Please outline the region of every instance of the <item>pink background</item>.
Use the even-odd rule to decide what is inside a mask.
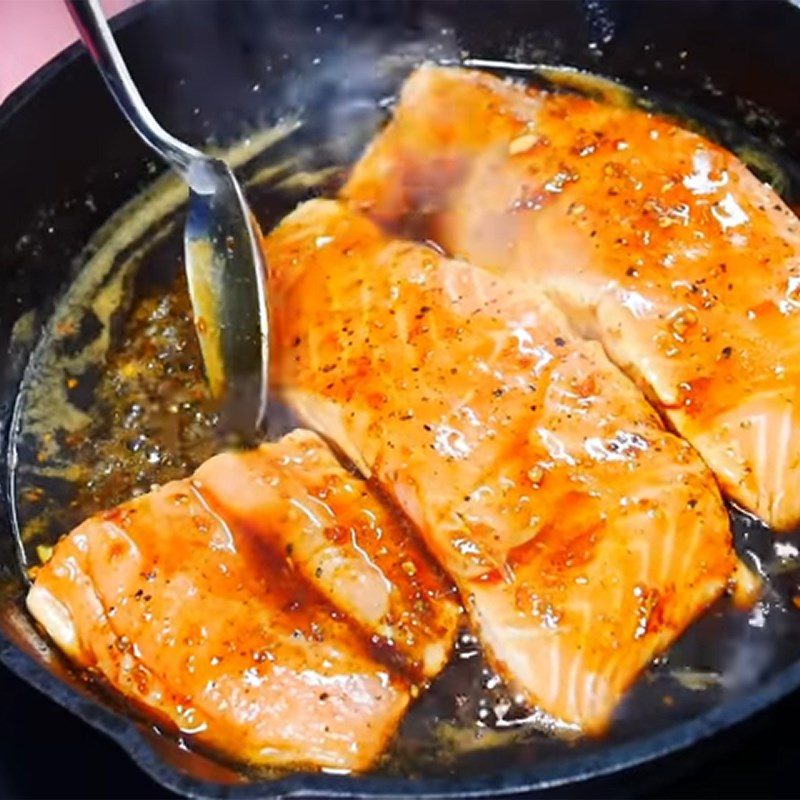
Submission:
[[[71,18],[62,0],[0,0],[0,102],[32,73],[77,38]],[[103,8],[109,17],[134,4],[138,0],[102,0]]]

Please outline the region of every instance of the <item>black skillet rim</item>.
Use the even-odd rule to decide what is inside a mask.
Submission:
[[[0,630],[0,662],[18,677],[117,743],[140,769],[165,788],[187,796],[217,798],[227,797],[248,800],[267,796],[280,797],[296,796],[341,798],[417,796],[423,798],[508,796],[546,790],[608,776],[651,762],[686,749],[738,724],[773,705],[800,687],[800,660],[783,670],[758,691],[718,706],[692,719],[677,724],[657,734],[589,755],[580,755],[541,769],[502,771],[484,777],[456,778],[401,778],[370,776],[343,776],[318,773],[299,773],[275,780],[224,784],[191,777],[167,765],[143,735],[134,721],[101,705],[69,687],[20,650]],[[59,53],[27,79],[0,104],[0,128],[25,105],[49,80],[83,54],[82,44],[74,43]],[[149,3],[145,2],[120,14],[114,19],[113,28],[126,25],[148,11]],[[800,0],[790,0],[791,5],[800,6]]]

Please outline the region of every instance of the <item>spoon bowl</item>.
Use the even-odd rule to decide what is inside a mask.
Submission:
[[[184,234],[185,265],[196,331],[200,345],[208,384],[213,395],[223,400],[220,423],[224,431],[245,435],[261,430],[265,422],[268,379],[268,326],[265,271],[257,222],[248,208],[240,187],[229,167],[222,160],[204,157],[192,162],[189,169],[189,202]]]

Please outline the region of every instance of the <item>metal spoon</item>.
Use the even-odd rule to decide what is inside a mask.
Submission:
[[[185,264],[196,329],[202,353],[207,381],[213,395],[222,401],[221,422],[225,430],[249,438],[262,427],[266,415],[268,384],[268,312],[265,265],[259,243],[259,228],[248,207],[240,187],[228,166],[221,160],[207,156],[164,131],[147,108],[130,75],[97,0],[65,0],[82,39],[119,107],[140,137],[178,173],[189,186],[189,207],[184,233]]]

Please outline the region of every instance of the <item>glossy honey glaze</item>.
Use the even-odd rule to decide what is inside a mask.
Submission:
[[[203,387],[181,268],[179,199],[157,206],[172,189],[160,186],[137,208],[127,209],[113,224],[121,241],[98,240],[100,258],[91,259],[84,273],[94,280],[76,284],[61,305],[32,358],[20,398],[13,443],[16,505],[30,567],[49,556],[56,538],[93,513],[148,491],[152,485],[184,477],[222,446],[215,433],[215,410]],[[738,549],[769,578],[769,589],[750,614],[735,613],[726,599],[717,604],[634,684],[617,710],[612,727],[604,738],[570,743],[544,734],[553,721],[525,704],[488,666],[473,635],[463,630],[450,665],[408,712],[379,770],[406,775],[479,774],[497,768],[497,748],[502,748],[504,768],[530,766],[532,752],[540,765],[661,731],[755,688],[763,676],[791,662],[800,650],[800,615],[792,601],[798,589],[796,574],[800,553],[791,539],[775,544],[768,531],[748,516],[733,512]],[[341,165],[355,160],[385,113],[378,106],[352,133],[353,147],[336,149],[336,163],[307,158],[309,143],[296,133],[273,148],[250,174],[268,178],[268,184],[250,184],[249,196],[267,230]],[[729,121],[703,118],[705,127],[745,158],[793,200],[799,197],[794,165]],[[272,439],[294,426],[297,421],[273,400],[270,423]],[[251,766],[238,767],[246,777],[262,774]],[[197,746],[191,733],[181,737],[187,747]],[[696,109],[680,109],[692,117],[702,117]]]
[[[244,452],[227,452],[207,460],[193,475],[193,486],[211,500],[218,511],[235,528],[247,530],[285,556],[300,580],[310,583],[340,611],[363,629],[372,643],[383,646],[384,654],[399,667],[422,681],[435,677],[448,661],[460,611],[452,585],[432,564],[416,533],[403,517],[394,513],[364,482],[341,467],[326,443],[310,432],[298,429],[278,440]]]
[[[358,769],[368,766],[379,754],[410,700],[407,682],[372,656],[366,640],[292,569],[290,563],[260,538],[229,526],[205,490],[187,479],[174,482],[83,523],[58,545],[53,556],[41,569],[28,598],[28,607],[75,663],[97,674],[156,720],[229,757],[254,763]]]
[[[638,390],[609,362],[599,345],[573,337],[559,311],[541,294],[444,256],[430,247],[387,237],[368,219],[339,201],[313,200],[289,214],[265,241],[273,303],[273,380],[306,421],[332,439],[367,473],[386,489],[419,528],[432,552],[458,585],[478,636],[500,672],[530,701],[572,731],[596,734],[606,729],[617,702],[639,672],[723,592],[737,569],[728,519],[712,475],[689,444],[668,433]]]
[[[260,765],[297,765],[364,770],[381,752],[418,686],[408,681],[435,677],[448,659],[460,612],[451,588],[407,530],[394,520],[362,481],[347,473],[315,434],[297,429],[280,440],[244,453],[226,453],[207,461],[189,478],[173,482],[84,522],[57,545],[53,556],[38,571],[27,601],[29,609],[66,654],[149,712],[221,753]]]
[[[448,251],[486,268],[542,287],[566,313],[577,332],[600,341],[613,360],[634,378],[676,429],[698,449],[730,496],[776,528],[791,529],[800,522],[800,502],[795,488],[800,464],[797,351],[800,334],[800,222],[776,193],[753,176],[732,153],[660,116],[567,93],[559,94],[503,82],[486,73],[423,66],[405,83],[394,119],[355,168],[344,194],[377,218],[390,224],[411,216]]]

